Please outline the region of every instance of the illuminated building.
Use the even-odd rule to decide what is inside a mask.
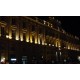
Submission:
[[[66,61],[73,56],[78,57],[80,52],[80,45],[79,38],[75,36],[71,36],[73,35],[67,33],[66,31],[59,27],[60,23],[60,21],[53,19],[55,18],[49,17],[51,19],[48,22],[44,20],[41,20],[36,17],[32,17],[20,16],[21,17],[15,16],[1,16],[0,19],[0,60],[5,62],[7,61],[11,62],[13,59],[14,63],[13,61],[14,64],[16,60],[17,63],[50,63],[52,62],[57,63],[55,62],[64,63],[62,62]]]

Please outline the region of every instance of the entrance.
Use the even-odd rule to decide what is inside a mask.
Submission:
[[[27,64],[28,63],[27,56],[22,56],[22,64]]]

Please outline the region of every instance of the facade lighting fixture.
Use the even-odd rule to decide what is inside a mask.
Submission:
[[[2,63],[5,63],[5,57],[2,57],[1,60]]]
[[[7,36],[6,34],[6,38],[9,38],[8,34]]]
[[[80,61],[80,56],[78,56],[78,60]]]
[[[52,46],[54,46],[53,44]]]

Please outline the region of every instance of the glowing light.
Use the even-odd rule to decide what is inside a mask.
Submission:
[[[57,51],[56,53],[56,57],[58,55]]]
[[[51,46],[51,44],[48,45]]]
[[[16,36],[16,40],[19,40],[19,37],[17,33]]]
[[[76,50],[79,51],[79,49]]]
[[[66,62],[66,59],[64,59],[64,62]]]
[[[60,51],[60,56],[62,54]]]
[[[7,36],[6,34],[6,38],[9,38],[8,34]]]
[[[14,58],[11,58],[11,61],[16,61],[18,59]]]
[[[30,43],[33,43],[32,38],[30,35]]]
[[[52,46],[54,46],[53,44]]]
[[[46,24],[46,21],[44,19],[44,24]]]
[[[26,42],[29,42],[29,39],[27,39]]]
[[[78,56],[78,60],[80,61],[80,56]]]
[[[47,45],[47,43],[44,44]]]
[[[68,49],[70,49],[70,46],[68,46]]]
[[[59,48],[61,47],[60,45]]]
[[[37,42],[34,43],[37,44]]]
[[[16,40],[18,40],[20,39],[16,37]]]
[[[49,27],[49,23],[48,21],[48,25]]]
[[[35,38],[35,44],[37,44],[37,38]]]
[[[1,37],[1,33],[0,35]]]
[[[42,57],[43,59],[43,56]]]
[[[65,46],[64,48],[66,48]]]
[[[62,50],[60,48],[59,46],[59,50]]]
[[[37,43],[40,44],[40,42]]]
[[[9,39],[12,39],[11,35],[10,37],[9,35]]]
[[[32,43],[33,43],[33,41],[29,41]]]
[[[54,60],[52,60],[52,63],[54,63]]]
[[[51,23],[51,29],[53,27]]]
[[[44,45],[44,43],[41,44]]]
[[[5,60],[5,57],[2,57],[1,59],[1,63],[2,61],[4,64]]]
[[[23,41],[23,39],[20,40]]]

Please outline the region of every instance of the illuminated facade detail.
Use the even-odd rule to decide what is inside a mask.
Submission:
[[[38,44],[40,44],[40,37],[38,37]]]
[[[62,47],[60,45],[60,41],[58,40],[56,40],[56,47],[60,47],[58,48]]]
[[[48,21],[48,26],[50,26],[50,23]]]
[[[44,24],[46,24],[46,21],[44,19]]]
[[[53,44],[52,46],[54,46]]]
[[[8,34],[7,36],[6,34],[6,38],[9,38]]]
[[[75,37],[71,35],[69,35],[66,31],[61,28],[57,26],[57,23],[62,23],[59,21],[58,20],[55,25],[55,23],[56,20],[54,18],[52,19],[50,17],[50,20],[51,20],[53,21],[51,21],[39,20],[38,18],[32,17],[33,18],[25,16],[19,17],[10,17],[6,16],[5,19],[1,20],[1,16],[0,19],[0,40],[1,38],[0,43],[1,41],[0,45],[2,42],[2,46],[0,46],[2,50],[0,51],[2,55],[3,51],[4,51],[6,55],[12,53],[10,54],[15,54],[16,56],[16,53],[18,57],[19,54],[17,53],[20,53],[20,55],[27,55],[25,56],[30,55],[31,57],[31,53],[33,55],[35,55],[39,53],[39,56],[37,58],[40,56],[40,59],[42,55],[44,55],[43,60],[44,58],[46,59],[47,57],[54,61],[55,59],[53,60],[54,57],[58,57],[57,58],[61,55],[61,56],[65,56],[72,51],[72,53],[78,52],[80,51],[80,47],[79,38],[75,36]],[[3,61],[7,59],[5,55],[5,59],[3,58],[1,58],[1,61]],[[11,49],[11,46],[15,46],[13,47]],[[15,60],[14,58],[11,60]],[[63,60],[64,62],[64,57]],[[55,20],[54,22],[53,19],[54,20]],[[5,48],[4,46],[5,44]],[[31,43],[33,44],[30,44]],[[17,58],[16,59],[17,61]]]
[[[5,57],[1,57],[1,63],[5,63]]]
[[[35,37],[35,44],[37,44],[37,37]]]
[[[47,43],[44,44],[47,45]]]
[[[17,29],[16,34],[16,40],[19,40],[19,31]]]
[[[51,29],[53,27],[52,23],[51,25]]]

